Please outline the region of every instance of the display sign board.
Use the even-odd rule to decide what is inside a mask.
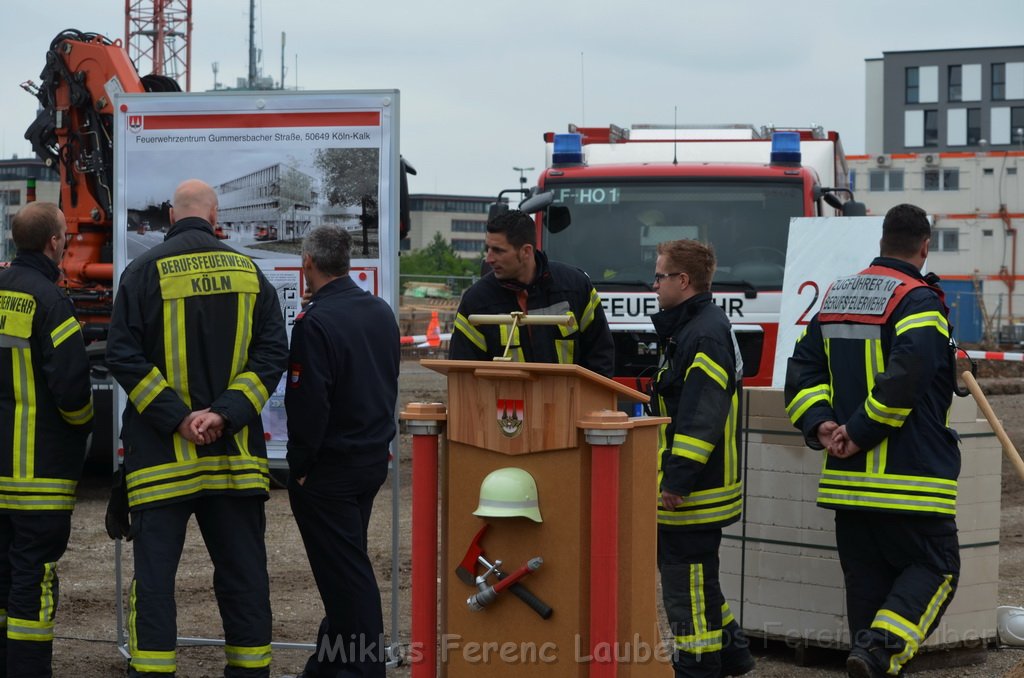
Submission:
[[[820,309],[822,298],[829,287],[837,278],[854,274],[866,268],[878,254],[883,217],[803,217],[791,219],[787,250],[772,387],[781,389],[784,385],[788,358],[792,355],[795,344],[811,319]]]
[[[399,94],[396,90],[345,92],[291,92],[279,91],[119,94],[115,101],[115,194],[114,245],[115,284],[128,262],[162,241],[170,226],[168,210],[176,186],[188,178],[202,179],[216,190],[219,203],[217,236],[234,249],[253,258],[276,288],[289,335],[305,289],[300,262],[301,240],[311,229],[330,223],[351,231],[353,238],[351,277],[357,285],[385,299],[398,314]],[[285,454],[286,433],[282,381],[263,413],[271,464],[280,466]],[[115,405],[117,431],[126,397],[121,391]]]

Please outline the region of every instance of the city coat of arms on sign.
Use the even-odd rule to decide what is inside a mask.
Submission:
[[[496,411],[498,426],[504,436],[511,438],[518,436],[521,432],[524,421],[524,400],[504,399],[498,398],[497,403]]]

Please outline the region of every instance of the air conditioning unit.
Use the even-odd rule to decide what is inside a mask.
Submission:
[[[892,163],[891,155],[887,154],[878,154],[875,158],[875,163],[877,167],[890,167]]]
[[[940,165],[940,155],[937,153],[924,154],[923,159],[925,166],[936,166]]]

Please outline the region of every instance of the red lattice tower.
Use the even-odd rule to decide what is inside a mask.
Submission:
[[[141,74],[154,73],[174,78],[186,91],[191,91],[191,70],[190,66],[192,23],[192,0],[125,0],[125,40],[130,58]]]

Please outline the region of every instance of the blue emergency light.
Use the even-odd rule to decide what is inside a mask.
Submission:
[[[777,131],[772,133],[772,143],[770,161],[773,164],[780,163],[800,165],[802,159],[800,148],[800,136],[798,132],[787,132]]]
[[[583,163],[582,135],[578,133],[563,133],[554,135],[553,142],[552,165],[579,165]]]

